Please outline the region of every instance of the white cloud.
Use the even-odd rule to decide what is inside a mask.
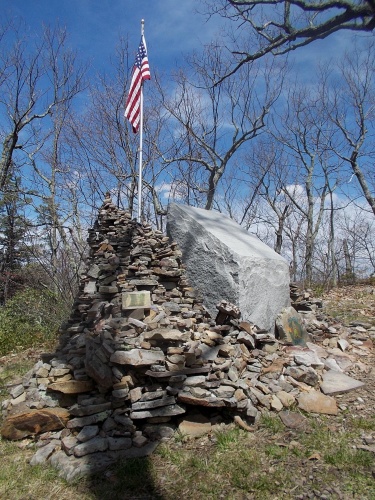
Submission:
[[[290,184],[286,186],[286,189],[287,193],[299,203],[307,202],[307,198],[305,189],[302,185],[298,184]]]
[[[164,182],[155,185],[156,191],[160,197],[162,202],[165,203],[172,199],[175,201],[182,200],[184,199],[182,189],[180,184],[174,182],[170,183],[166,182]]]

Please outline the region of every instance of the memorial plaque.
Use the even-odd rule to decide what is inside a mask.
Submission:
[[[150,309],[151,303],[150,291],[138,291],[134,292],[122,292],[122,310],[129,310],[141,308]]]

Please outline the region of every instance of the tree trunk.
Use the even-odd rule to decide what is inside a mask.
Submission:
[[[281,254],[281,253],[283,238],[284,223],[288,213],[289,205],[286,205],[281,215],[279,215],[278,222],[278,228],[276,232],[276,240],[274,249],[276,253]]]
[[[345,272],[346,280],[350,282],[351,284],[354,280],[354,274],[352,265],[351,260],[347,239],[343,239],[343,249],[345,261]]]
[[[3,149],[1,158],[0,163],[0,189],[2,189],[6,186],[8,174],[10,170],[12,162],[13,154],[17,144],[18,139],[18,135],[15,129],[4,139],[3,145]]]
[[[357,156],[357,152],[354,152],[351,157],[351,161],[350,161],[352,169],[357,178],[358,181],[361,187],[365,197],[367,201],[370,206],[373,213],[375,216],[375,198],[372,196],[364,175],[358,165],[356,160]]]

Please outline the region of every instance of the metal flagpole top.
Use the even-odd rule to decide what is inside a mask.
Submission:
[[[143,37],[144,33],[144,23],[145,25],[144,19],[141,19],[141,34]]]

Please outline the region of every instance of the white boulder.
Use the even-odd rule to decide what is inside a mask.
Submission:
[[[254,323],[259,327],[274,334],[275,318],[283,308],[290,305],[289,278],[289,268],[287,262],[276,252],[240,226],[236,222],[220,213],[174,203],[169,206],[167,226],[167,233],[180,246],[183,261],[187,269],[187,275],[192,286],[202,294],[205,305],[213,318],[217,313],[216,305],[222,300],[226,300],[239,306],[243,319]]]

